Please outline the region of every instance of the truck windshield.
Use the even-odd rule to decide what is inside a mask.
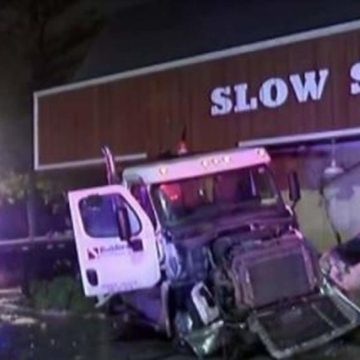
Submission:
[[[157,207],[160,217],[165,224],[171,226],[186,222],[199,221],[203,221],[211,218],[234,213],[275,207],[283,205],[282,201],[269,170],[266,166],[262,166],[251,167],[213,174],[195,178],[178,180],[171,182],[153,185],[152,194],[156,208]]]

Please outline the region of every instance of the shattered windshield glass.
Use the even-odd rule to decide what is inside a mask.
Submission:
[[[219,216],[252,210],[262,209],[283,205],[271,175],[267,167],[262,165],[262,166],[251,167],[213,174],[200,177],[153,185],[152,191],[152,195],[160,216],[166,225],[174,225],[185,222],[198,221],[205,220],[215,216]]]

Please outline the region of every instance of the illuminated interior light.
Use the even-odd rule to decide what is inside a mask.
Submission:
[[[216,165],[220,163],[218,162],[220,162],[218,158],[213,158],[212,161],[213,164]]]
[[[226,155],[223,157],[223,161],[226,163],[230,163],[231,161],[231,160],[230,156]]]
[[[201,162],[204,167],[208,167],[209,163],[208,160],[202,160],[202,162]]]
[[[266,157],[266,151],[265,150],[261,148],[262,149],[258,149],[257,152],[260,157]]]
[[[165,167],[161,167],[160,169],[159,167],[159,173],[162,175],[166,175],[168,171],[169,170]]]

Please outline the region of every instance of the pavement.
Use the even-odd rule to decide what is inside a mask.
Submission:
[[[170,342],[157,337],[153,334],[139,333],[127,339],[119,338],[119,323],[113,319],[100,314],[77,316],[62,312],[37,312],[23,306],[20,296],[16,291],[3,294],[0,300],[0,360],[48,360],[166,360],[194,360],[193,355],[177,353]],[[360,359],[360,354],[360,331],[314,352],[296,358],[301,360],[350,359]],[[259,349],[258,353],[246,356],[227,358],[233,360],[239,359],[264,360],[269,358],[263,350]],[[225,360],[224,356],[212,357],[213,360]]]

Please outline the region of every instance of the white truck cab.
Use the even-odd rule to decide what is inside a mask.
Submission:
[[[177,197],[181,196],[181,188],[190,185],[190,179],[206,178],[207,176],[255,166],[265,166],[270,162],[270,158],[264,148],[239,151],[238,149],[164,161],[124,169],[122,184],[73,191],[69,193],[70,206],[84,291],[87,296],[95,296],[153,287],[160,279],[160,265],[162,256],[165,252],[157,234],[161,233],[163,223],[175,216],[170,206],[176,207]],[[118,202],[126,208],[129,216],[130,226],[130,239],[121,239],[116,218],[112,213]],[[142,244],[140,249],[130,249],[129,244],[136,241]],[[184,195],[195,195],[189,191]],[[199,199],[206,196],[199,194]],[[219,205],[214,201],[214,207]]]
[[[107,162],[109,185],[69,192],[69,200],[83,287],[86,296],[105,297],[120,293],[122,299],[157,328],[184,340],[198,356],[202,356],[218,349],[224,342],[222,329],[232,323],[232,329],[239,332],[245,329],[259,337],[274,358],[284,358],[320,345],[353,329],[359,322],[359,312],[353,304],[324,279],[319,268],[316,253],[300,232],[292,209],[285,206],[269,168],[270,157],[264,148],[242,150],[235,149],[181,157],[125,168],[119,182],[109,151],[105,151]],[[296,177],[290,177],[290,198],[296,203],[300,194]],[[308,332],[309,327],[317,330]]]

